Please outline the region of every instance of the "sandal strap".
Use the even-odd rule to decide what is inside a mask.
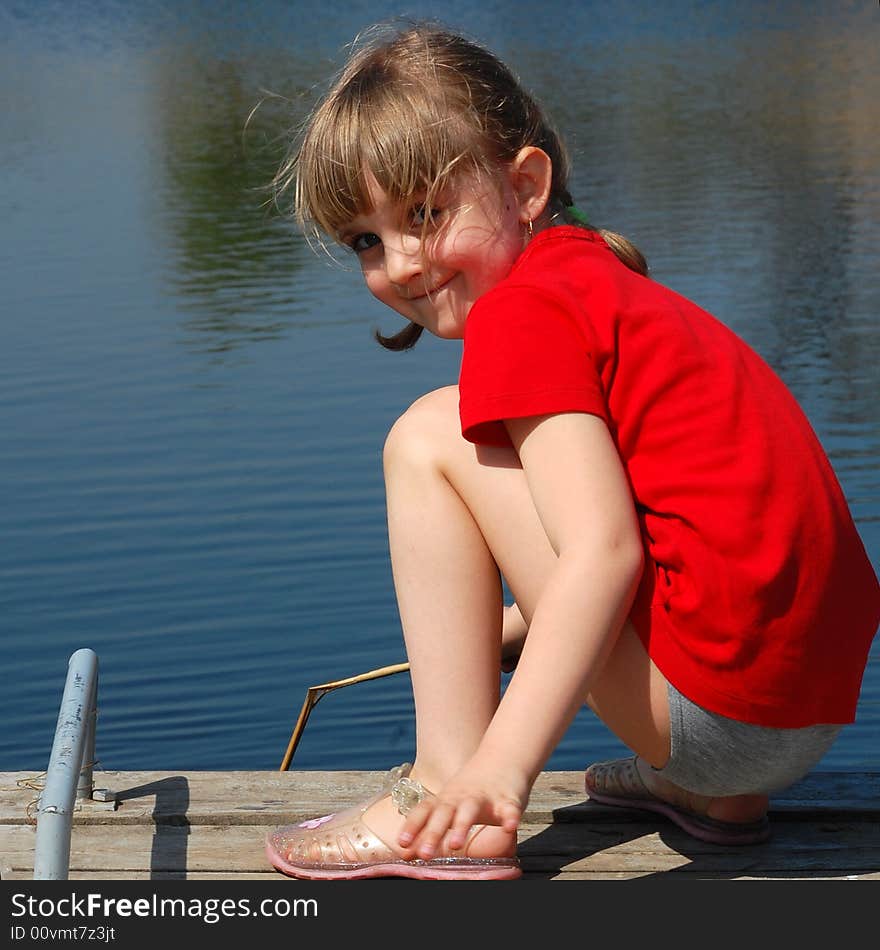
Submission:
[[[393,802],[402,816],[406,816],[410,811],[430,794],[420,782],[402,776],[392,785],[390,793]]]
[[[590,784],[598,791],[602,793],[628,797],[652,797],[646,786],[636,765],[636,756],[628,758],[612,760],[594,764],[587,770]]]
[[[400,814],[405,816],[422,801],[434,795],[418,781],[409,777],[412,767],[412,763],[406,762],[389,770],[386,775],[383,784],[383,792],[390,795],[393,802]]]

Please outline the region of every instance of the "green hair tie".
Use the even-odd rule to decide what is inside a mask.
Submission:
[[[583,225],[589,227],[589,222],[585,214],[573,205],[567,207],[567,212],[574,220]]]

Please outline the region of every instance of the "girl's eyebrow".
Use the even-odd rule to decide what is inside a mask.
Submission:
[[[362,229],[357,227],[354,222],[348,224],[343,226],[337,230],[335,235],[337,240],[341,243],[346,243],[347,240],[359,233]]]
[[[364,225],[362,214],[358,214],[353,218],[336,230],[336,236],[339,241],[343,243],[348,239],[370,229]]]

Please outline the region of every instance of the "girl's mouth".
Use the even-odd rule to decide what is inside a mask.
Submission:
[[[407,299],[411,301],[415,301],[426,298],[430,298],[442,289],[452,280],[455,275],[450,275],[434,285],[430,288],[426,288],[423,292],[415,296],[411,296]]]

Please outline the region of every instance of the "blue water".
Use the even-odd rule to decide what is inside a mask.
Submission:
[[[0,257],[3,372],[0,376],[0,631],[0,661],[6,680],[0,770],[42,770],[47,765],[69,654],[85,646],[101,661],[97,754],[104,769],[275,769],[280,762],[308,686],[404,660],[388,561],[380,454],[385,433],[398,414],[421,392],[456,380],[460,345],[425,338],[411,354],[387,353],[370,336],[400,325],[366,296],[357,273],[314,252],[263,204],[284,131],[296,123],[358,29],[395,12],[436,15],[498,49],[549,108],[568,137],[574,160],[573,194],[593,220],[630,236],[647,253],[655,277],[715,312],[769,360],[801,401],[832,460],[875,568],[880,564],[880,271],[880,121],[875,93],[878,10],[864,3],[587,2],[513,3],[257,2],[4,2],[0,3]],[[404,674],[336,691],[317,706],[293,763],[297,769],[382,769],[413,756],[414,733],[408,677]],[[856,721],[824,760],[826,769],[880,769],[880,642],[875,641]],[[579,715],[547,766],[569,770],[623,748],[587,711]]]

